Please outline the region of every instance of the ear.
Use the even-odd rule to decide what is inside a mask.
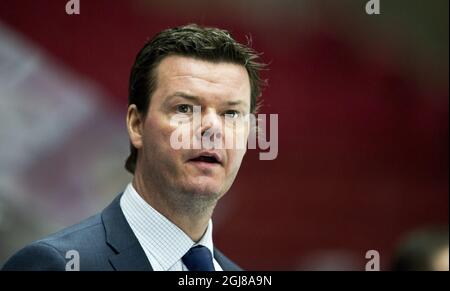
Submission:
[[[127,129],[131,143],[136,149],[140,149],[141,148],[143,143],[142,139],[143,125],[144,121],[135,104],[131,104],[128,108],[127,115]]]

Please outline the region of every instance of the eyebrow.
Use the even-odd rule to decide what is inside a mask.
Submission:
[[[200,98],[200,97],[192,95],[182,92],[176,92],[173,94],[169,95],[167,99],[169,100],[174,98],[175,97],[181,97],[190,100],[194,101],[198,101]]]
[[[175,92],[175,93],[168,96],[166,100],[168,101],[176,97],[179,97],[193,101],[198,101],[203,98],[197,96],[188,94],[184,92]],[[247,104],[247,103],[240,100],[235,100],[237,101],[227,101],[226,104],[230,106],[242,105],[246,106]]]

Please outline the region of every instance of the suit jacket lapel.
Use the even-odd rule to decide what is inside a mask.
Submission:
[[[115,270],[128,271],[134,270],[139,271],[152,271],[152,268],[145,253],[125,218],[120,207],[120,194],[114,200],[102,213],[102,219],[106,235],[106,242],[113,250],[115,253],[108,258],[112,266]]]
[[[214,248],[214,257],[215,259],[219,264],[222,267],[223,271],[242,271],[242,269],[229,259],[222,253],[218,250],[219,249]]]

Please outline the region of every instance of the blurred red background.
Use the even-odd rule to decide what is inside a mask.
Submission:
[[[62,212],[47,212],[48,216],[37,215],[38,224],[53,219],[52,229],[75,222],[103,207],[116,194],[122,191],[130,178],[122,167],[127,154],[127,137],[125,129],[128,77],[135,56],[146,40],[162,29],[188,23],[196,23],[229,29],[238,40],[245,41],[245,35],[251,35],[252,45],[271,66],[263,73],[270,83],[263,93],[263,113],[279,114],[279,155],[274,161],[259,161],[257,152],[249,151],[234,185],[216,210],[214,234],[215,244],[244,268],[254,270],[340,269],[364,269],[365,251],[372,249],[380,251],[382,268],[386,270],[396,244],[407,233],[423,226],[448,223],[448,1],[382,1],[382,15],[367,15],[364,11],[365,1],[246,1],[241,3],[226,1],[139,1],[81,1],[81,15],[67,15],[64,9],[66,1],[0,1],[0,23],[29,42],[57,63],[96,86],[102,96],[97,102],[97,109],[117,121],[117,139],[121,149],[114,154],[117,162],[108,164],[104,171],[115,171],[122,181],[100,193],[84,189],[84,204],[93,196],[105,195],[94,207],[80,211],[65,219]],[[43,162],[38,168],[40,173],[28,170],[26,177],[31,189],[55,188],[55,169],[47,168]],[[0,232],[4,259],[26,243],[46,234],[43,230],[22,235],[7,243],[14,228]],[[110,129],[106,122],[82,152],[86,153]],[[111,180],[102,175],[90,183],[109,184]],[[62,145],[57,158],[69,164],[64,149]],[[2,189],[2,195],[14,200],[9,191]],[[43,195],[41,199],[53,200],[57,198]],[[77,140],[83,139],[83,133],[77,132]],[[66,189],[62,182],[57,189]],[[37,193],[27,193],[36,199]],[[2,151],[14,150],[2,147]]]

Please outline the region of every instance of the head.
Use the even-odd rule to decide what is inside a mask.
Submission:
[[[411,233],[400,242],[394,254],[392,262],[392,270],[397,271],[449,271],[449,239],[448,226],[434,226],[414,231]]]
[[[127,124],[131,145],[131,152],[124,167],[135,176],[139,175],[151,191],[164,192],[168,200],[191,207],[191,204],[200,205],[202,200],[206,206],[213,203],[229,189],[235,178],[245,153],[245,149],[174,149],[170,142],[171,134],[181,126],[188,131],[192,142],[210,132],[219,133],[219,137],[225,138],[224,123],[225,115],[243,116],[256,112],[262,85],[259,73],[263,65],[258,62],[259,57],[251,48],[235,41],[226,30],[189,25],[166,30],[158,34],[144,46],[138,54],[130,76]],[[192,114],[193,106],[201,106],[201,123],[198,127],[193,123]],[[206,152],[214,156],[218,163],[207,163],[198,161],[199,154]],[[185,116],[188,122],[174,126],[171,122],[175,115]],[[234,131],[247,130],[243,128],[235,128]]]

